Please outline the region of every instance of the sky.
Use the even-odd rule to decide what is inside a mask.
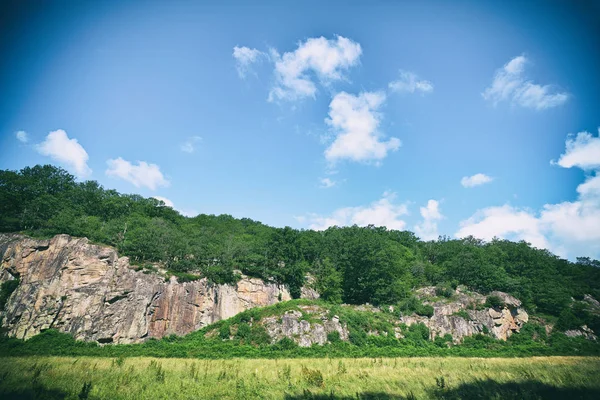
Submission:
[[[488,241],[495,237],[525,241],[573,260],[577,256],[600,257],[600,3],[596,1],[343,1],[313,2],[71,1],[9,1],[0,4],[0,169],[16,170],[37,164],[60,165],[81,180],[96,180],[106,188],[161,199],[185,215],[222,214],[251,218],[273,226],[318,229],[336,225],[373,225],[412,231],[425,240],[472,235]]]

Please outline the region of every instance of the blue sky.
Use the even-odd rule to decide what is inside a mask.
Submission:
[[[0,85],[0,169],[17,169],[39,163],[59,164],[82,179],[95,179],[108,188],[167,199],[182,213],[228,214],[256,219],[271,225],[321,229],[334,224],[373,224],[414,231],[425,239],[472,234],[489,240],[494,236],[527,241],[570,258],[581,255],[600,258],[600,138],[600,8],[597,2],[522,1],[392,2],[235,2],[58,2],[15,2],[2,13]]]

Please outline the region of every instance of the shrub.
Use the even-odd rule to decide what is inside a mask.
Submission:
[[[436,287],[435,292],[437,296],[449,298],[453,296],[454,295],[454,291],[450,283],[443,283],[445,284]]]
[[[462,318],[468,321],[471,319],[471,318],[468,312],[464,310],[460,310],[452,314],[453,316],[457,316]]]
[[[16,290],[19,285],[19,279],[15,279],[3,282],[0,286],[0,311],[4,310],[7,302],[12,293]]]
[[[494,308],[498,308],[503,306],[504,304],[503,300],[498,296],[496,295],[491,295],[486,298],[486,304],[485,302],[486,307]]]
[[[250,330],[250,336],[249,338],[250,342],[256,345],[263,345],[270,344],[271,340],[270,336],[264,327],[260,325],[254,324]]]
[[[229,339],[231,335],[230,326],[230,324],[226,322],[221,325],[219,329],[219,337],[222,339]]]
[[[237,328],[238,328],[235,337],[246,342],[248,342],[250,338],[251,334],[251,330],[250,326],[246,323],[240,323]]]
[[[327,339],[331,344],[337,343],[341,341],[339,332],[337,331],[332,331],[327,334]]]
[[[434,308],[430,305],[421,305],[415,310],[416,314],[417,314],[421,316],[432,317],[434,313]]]
[[[356,330],[354,329],[350,331],[349,335],[349,339],[351,343],[357,346],[361,346],[365,345],[367,340],[367,336],[365,332],[362,330]]]
[[[428,340],[430,335],[429,329],[426,325],[422,323],[414,324],[408,327],[407,332],[405,336],[407,339],[411,339],[417,341]]]
[[[293,340],[287,337],[284,337],[276,343],[275,348],[282,350],[290,350],[295,349],[298,347],[297,343]]]
[[[302,375],[304,380],[310,385],[318,387],[323,387],[324,385],[324,381],[323,376],[320,370],[316,369],[313,370],[302,366]]]

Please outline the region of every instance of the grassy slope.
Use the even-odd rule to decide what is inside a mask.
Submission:
[[[128,359],[32,357],[0,359],[0,398],[9,399],[45,398],[50,399],[67,398],[78,399],[85,382],[92,382],[88,399],[172,399],[255,398],[270,399],[329,398],[336,399],[363,398],[398,399],[407,398],[552,398],[600,398],[600,358],[550,357],[519,359],[435,358],[389,359],[313,359],[257,360],[253,359],[207,360],[133,358]]]

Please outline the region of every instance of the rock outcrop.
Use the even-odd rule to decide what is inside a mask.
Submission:
[[[596,341],[597,337],[594,333],[587,325],[584,325],[579,328],[581,329],[576,329],[568,330],[564,332],[566,336],[571,337],[582,337],[589,340],[593,340]]]
[[[430,300],[435,297],[435,287],[428,287],[417,290],[417,295],[424,303],[432,306],[434,311],[432,318],[415,315],[407,315],[400,318],[401,322],[409,326],[416,323],[423,323],[429,328],[431,340],[450,333],[455,343],[461,342],[464,337],[482,333],[489,333],[498,339],[505,340],[514,332],[518,332],[524,323],[528,322],[529,316],[521,307],[521,302],[508,294],[501,292],[492,292],[488,296],[496,296],[502,300],[503,306],[499,308],[484,307],[486,296],[473,292],[465,292],[457,289],[452,299]]]
[[[328,342],[327,335],[332,332],[337,331],[341,340],[347,341],[349,337],[349,332],[346,325],[340,323],[339,317],[334,316],[330,319],[327,315],[327,311],[320,308],[321,307],[300,306],[301,311],[295,310],[288,311],[280,317],[268,317],[260,322],[266,329],[273,343],[278,341],[284,337],[292,339],[301,347],[309,347],[315,344],[325,345]],[[301,318],[304,316],[309,316],[311,321]]]
[[[49,240],[35,240],[18,235],[0,234],[0,282],[19,277],[20,284],[10,297],[2,314],[2,324],[10,336],[27,339],[50,327],[71,334],[77,339],[97,341],[101,343],[136,343],[151,337],[159,338],[171,334],[183,335],[199,329],[211,323],[230,317],[249,308],[268,305],[291,299],[286,287],[243,276],[237,285],[216,285],[204,279],[179,284],[173,276],[168,282],[158,274],[146,274],[133,268],[126,257],[119,257],[114,249],[89,243],[87,239],[58,235]]]
[[[17,278],[21,281],[9,298],[4,310],[0,312],[3,327],[10,336],[27,339],[49,328],[72,334],[76,339],[109,343],[138,343],[150,338],[159,338],[171,334],[182,335],[195,331],[217,321],[229,318],[249,308],[271,305],[292,298],[285,287],[244,276],[236,285],[216,285],[205,279],[181,283],[173,276],[167,282],[162,275],[137,270],[131,266],[127,257],[119,257],[115,249],[89,243],[88,239],[59,235],[47,240],[35,240],[20,235],[0,234],[0,282]],[[431,340],[449,333],[456,344],[465,338],[483,332],[505,341],[513,332],[517,332],[529,319],[519,300],[505,293],[495,292],[490,294],[500,299],[503,305],[494,309],[485,306],[486,296],[459,288],[448,298],[436,296],[436,287],[418,289],[416,294],[424,304],[432,305],[434,312],[430,318],[413,314],[402,314],[390,307],[385,317],[393,327],[389,332],[399,338],[403,337],[403,326],[422,323],[429,328]],[[260,321],[274,343],[287,336],[302,346],[325,344],[329,333],[338,332],[341,340],[348,341],[350,336],[347,323],[320,306],[303,305],[282,315],[267,317]],[[346,306],[363,313],[385,313],[378,308],[368,305]],[[308,286],[302,289],[302,298],[317,299],[319,294],[311,288],[309,277]],[[368,331],[368,335],[387,335],[388,332]],[[571,334],[589,337],[585,329]]]

